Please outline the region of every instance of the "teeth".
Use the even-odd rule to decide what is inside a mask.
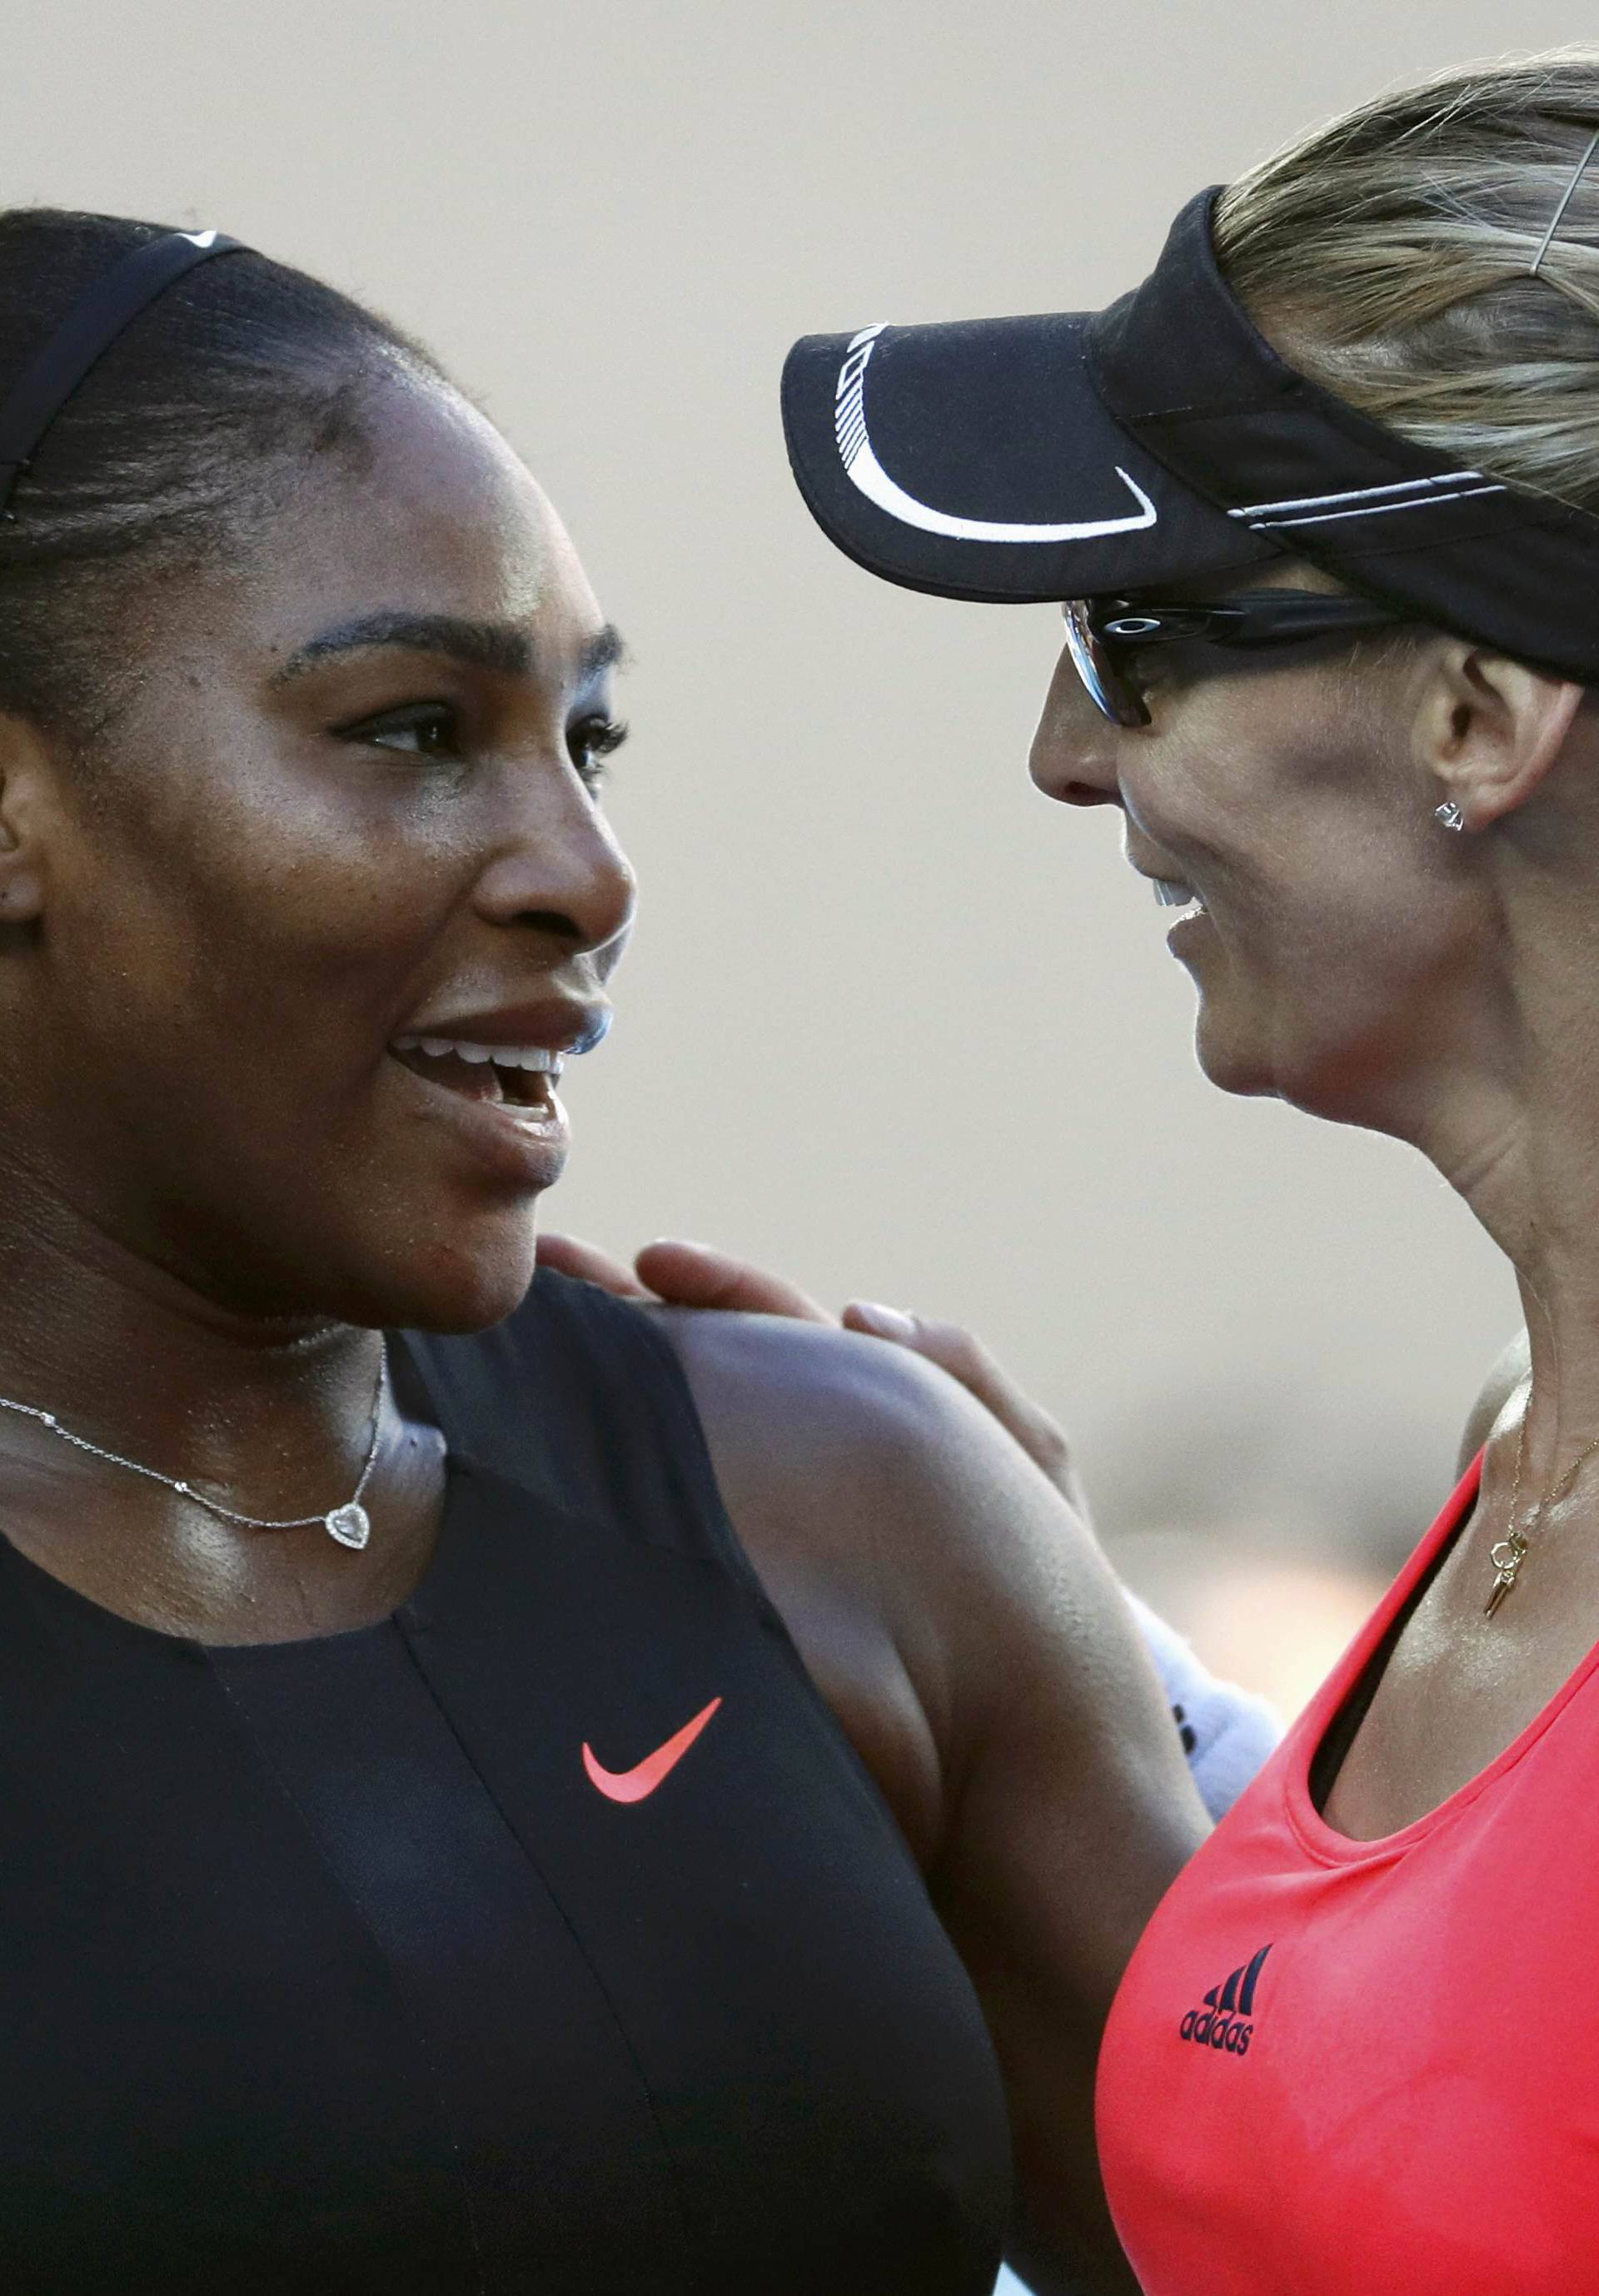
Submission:
[[[564,1064],[562,1056],[545,1046],[493,1046],[463,1040],[449,1040],[430,1037],[406,1036],[394,1039],[393,1049],[398,1052],[418,1050],[433,1058],[456,1057],[474,1066],[492,1062],[497,1067],[562,1075]]]
[[[1207,914],[1205,902],[1183,881],[1154,879],[1152,882],[1155,898],[1159,905],[1167,909],[1180,909],[1193,914]]]

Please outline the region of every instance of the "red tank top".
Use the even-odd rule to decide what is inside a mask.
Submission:
[[[1425,1817],[1380,1841],[1353,1842],[1323,1823],[1309,1797],[1310,1759],[1398,1613],[1472,1511],[1481,1461],[1464,1480],[1395,1586],[1275,1756],[1166,1896],[1134,1956],[1114,2004],[1101,2058],[1097,2112],[1106,2185],[1120,2234],[1147,2296],[1546,2296],[1599,2288],[1599,1646],[1496,1761]]]

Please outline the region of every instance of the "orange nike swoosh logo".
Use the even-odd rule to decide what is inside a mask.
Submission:
[[[646,1759],[627,1772],[615,1773],[606,1769],[597,1759],[586,1741],[581,1747],[583,1764],[589,1780],[601,1793],[617,1803],[630,1804],[644,1800],[656,1790],[704,1729],[723,1702],[719,1695]]]

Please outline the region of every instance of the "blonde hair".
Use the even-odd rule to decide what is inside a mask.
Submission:
[[[1460,68],[1396,90],[1304,135],[1246,173],[1222,195],[1214,221],[1218,258],[1234,291],[1284,357],[1340,398],[1465,467],[1587,510],[1599,510],[1599,152],[1578,180],[1535,279],[1528,275],[1599,123],[1599,48],[1587,46]]]

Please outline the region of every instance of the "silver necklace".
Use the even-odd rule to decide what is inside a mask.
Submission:
[[[53,1414],[6,1398],[0,1398],[0,1408],[31,1418],[73,1447],[165,1486],[226,1521],[248,1528],[275,1530],[321,1525],[335,1541],[351,1549],[364,1549],[370,1536],[370,1520],[362,1501],[373,1472],[377,1452],[386,1370],[386,1341],[381,1339],[379,1366],[372,1409],[370,1435],[357,1483],[350,1499],[325,1513],[284,1520],[256,1518],[236,1511],[206,1496],[185,1480],[174,1480],[144,1464],[97,1445],[62,1424]]]

